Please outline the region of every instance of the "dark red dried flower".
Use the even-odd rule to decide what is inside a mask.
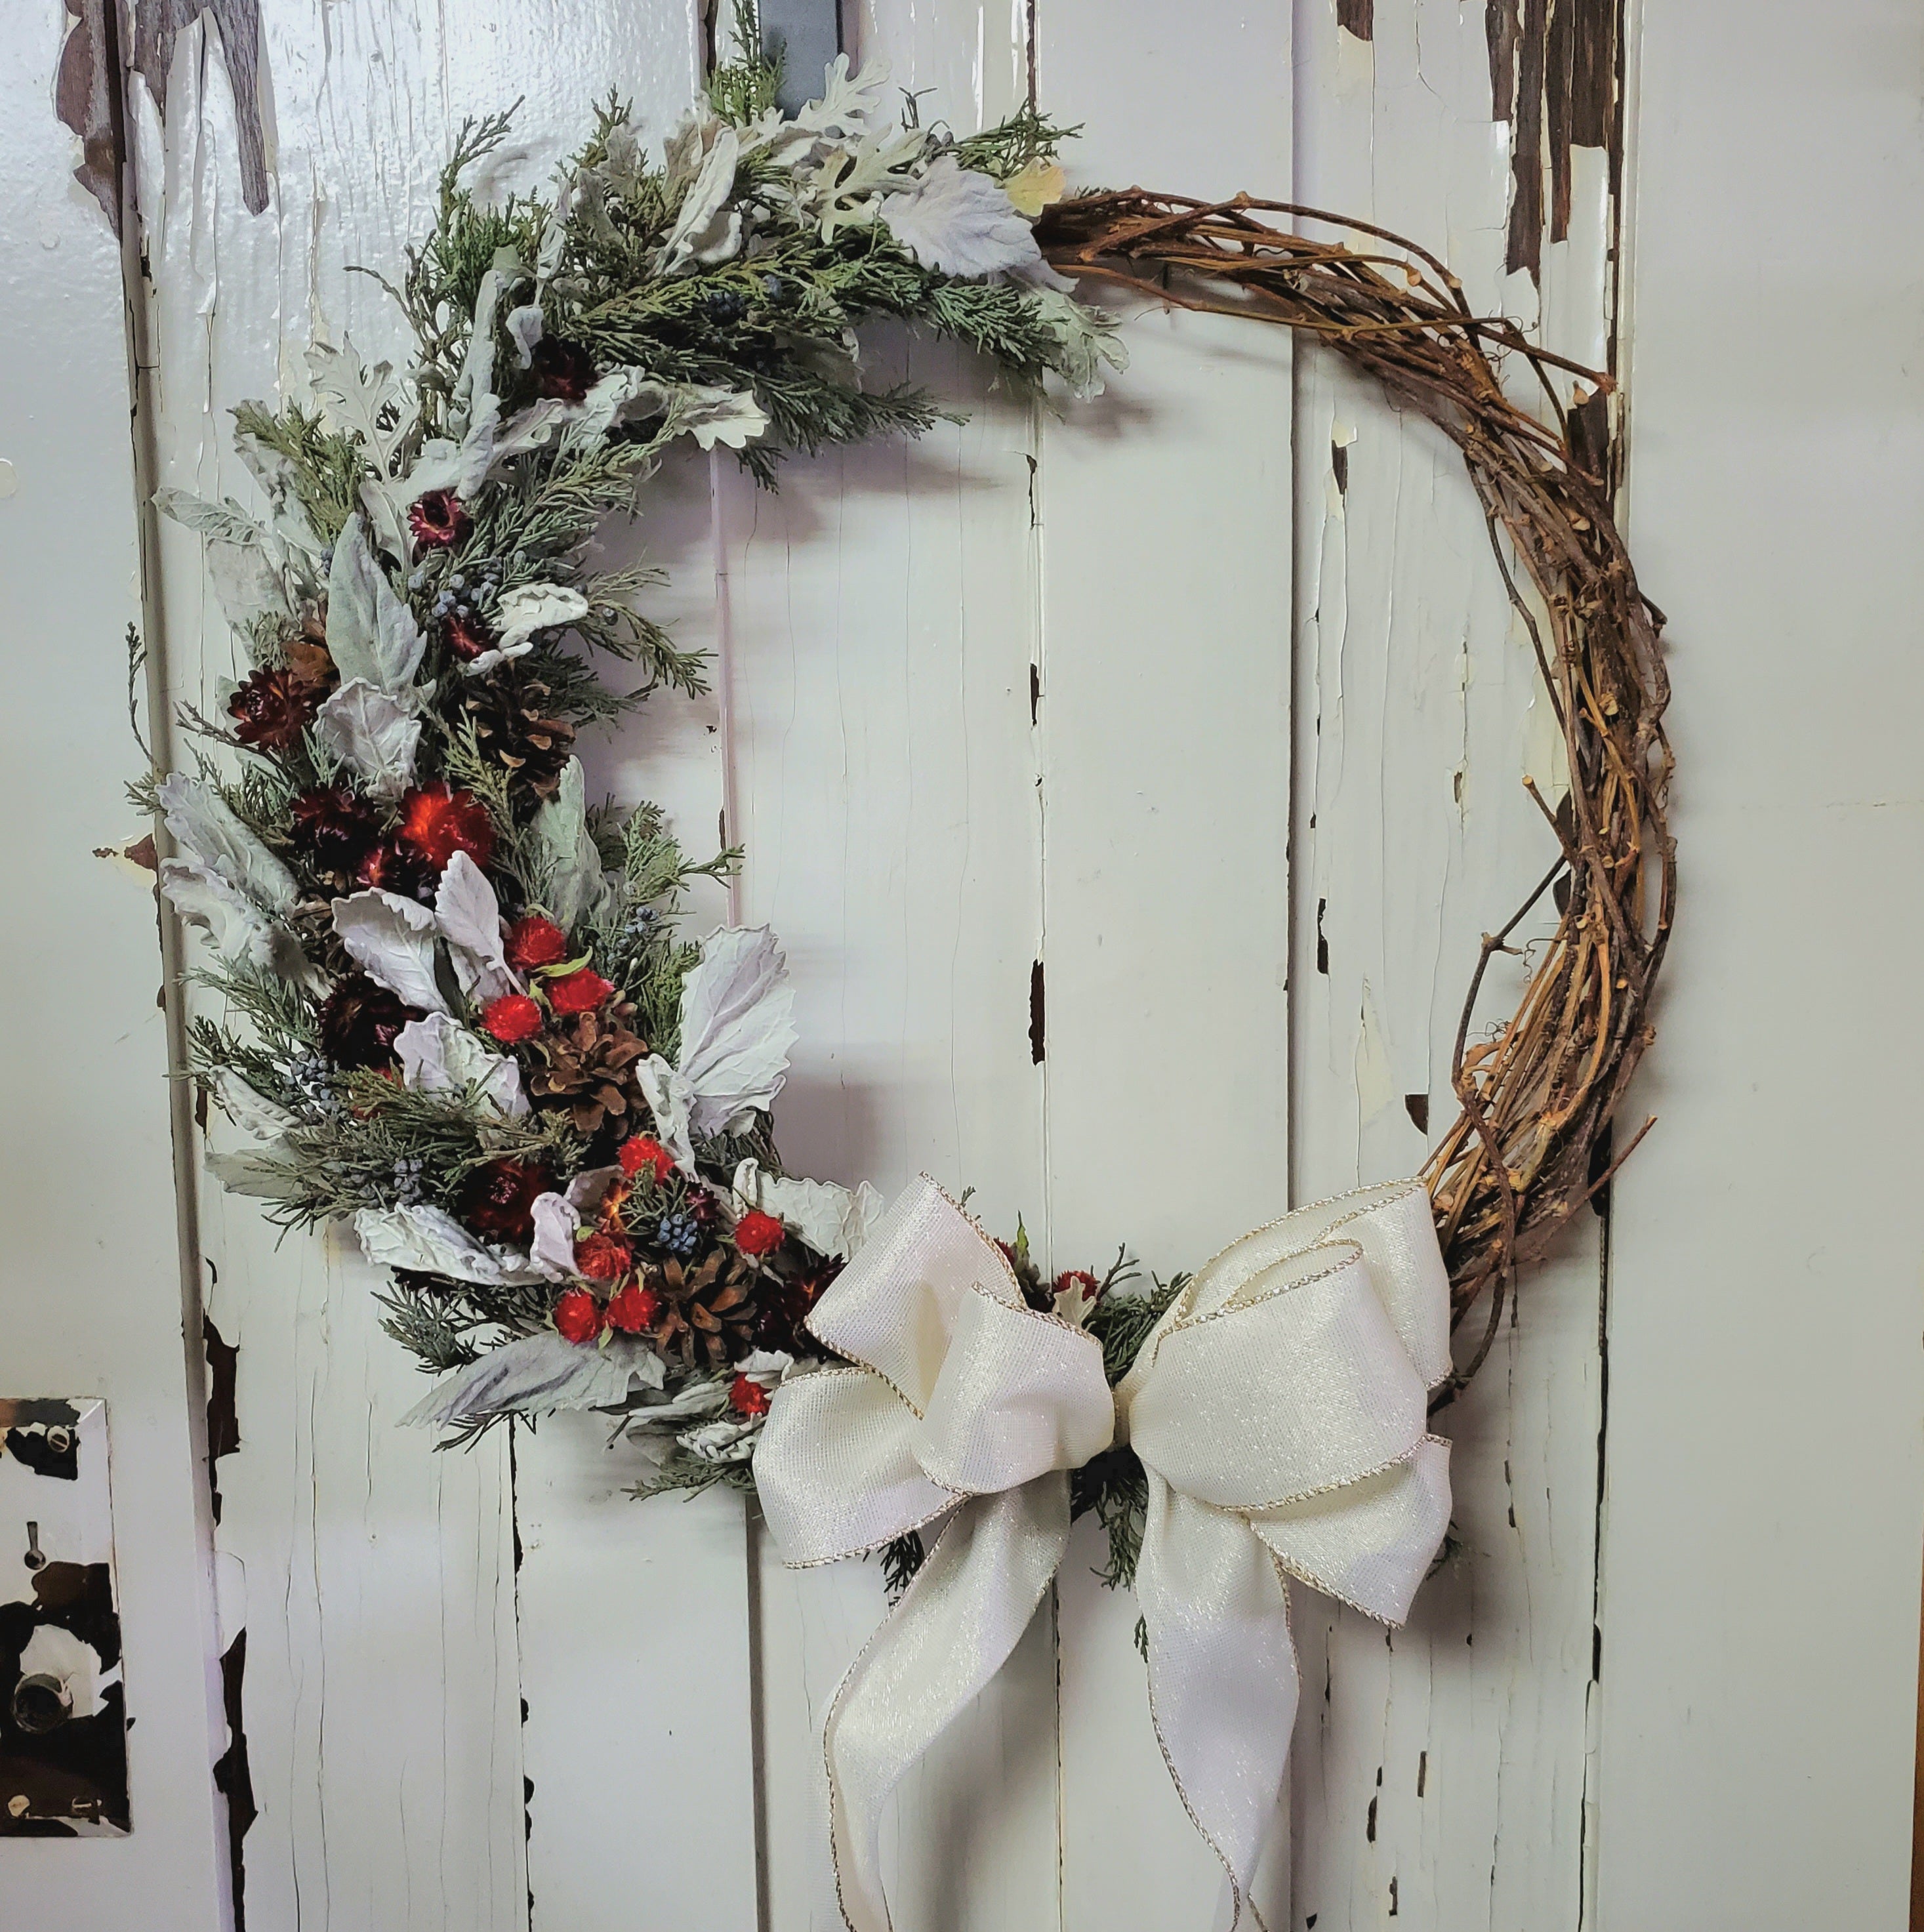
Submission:
[[[410,506],[408,514],[409,526],[419,549],[451,548],[463,541],[472,527],[472,518],[453,490],[442,490],[428,492]]]
[[[316,872],[343,880],[351,877],[379,840],[379,819],[372,806],[346,784],[313,787],[295,796],[292,803],[292,839],[296,850],[306,857]]]
[[[431,903],[438,880],[438,871],[413,848],[391,837],[380,841],[361,858],[354,875],[360,885]]]
[[[525,1245],[532,1237],[532,1208],[535,1198],[552,1187],[552,1178],[545,1169],[535,1163],[504,1157],[487,1162],[469,1177],[460,1198],[460,1216],[475,1234]]]
[[[568,944],[566,934],[556,924],[539,915],[528,915],[513,922],[506,937],[506,952],[510,964],[522,970],[560,962],[568,956]]]
[[[766,1270],[760,1277],[761,1311],[754,1336],[756,1347],[799,1355],[820,1352],[807,1338],[804,1324],[808,1315],[820,1295],[841,1271],[843,1262],[831,1258],[800,1277],[790,1280]]]
[[[559,1296],[553,1313],[557,1331],[566,1340],[579,1346],[596,1341],[607,1319],[606,1312],[592,1294],[582,1289],[569,1289]]]
[[[317,1016],[321,1046],[326,1057],[334,1066],[344,1068],[385,1067],[391,1062],[394,1040],[405,1024],[423,1016],[419,1010],[407,1006],[395,994],[357,970],[343,976],[320,1006]]]
[[[492,854],[496,837],[493,821],[483,803],[466,790],[453,790],[443,781],[410,790],[401,800],[400,840],[420,853],[437,872],[444,870],[455,851],[466,851],[477,865],[485,866]]]
[[[324,694],[321,688],[289,669],[254,670],[238,686],[228,700],[228,711],[235,721],[234,735],[241,742],[264,749],[284,749],[298,742],[316,713]]]
[[[536,392],[538,396],[569,402],[582,401],[596,378],[593,363],[586,352],[577,346],[553,337],[544,337],[532,352],[531,367]]]
[[[493,646],[495,640],[487,625],[470,612],[457,612],[445,620],[442,638],[451,655],[463,662],[472,662]]]

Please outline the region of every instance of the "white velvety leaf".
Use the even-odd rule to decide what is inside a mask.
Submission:
[[[540,1278],[521,1255],[485,1246],[444,1210],[430,1204],[380,1209],[361,1208],[352,1218],[355,1233],[367,1258],[378,1265],[440,1274],[486,1286],[522,1285]]]
[[[736,1464],[751,1460],[760,1424],[760,1418],[727,1417],[713,1420],[676,1436],[677,1444],[700,1461],[722,1465]]]
[[[464,674],[470,677],[479,676],[501,663],[511,661],[528,655],[533,647],[531,643],[525,642],[506,649],[490,647],[473,660],[465,662],[463,666]]]
[[[631,1436],[646,1430],[664,1428],[693,1418],[711,1416],[728,1407],[729,1381],[727,1378],[690,1381],[670,1396],[652,1402],[644,1394],[641,1406],[631,1412],[625,1426]]]
[[[371,889],[331,902],[334,926],[349,953],[370,976],[411,1005],[436,1013],[448,1010],[434,972],[435,916],[429,908],[385,890]]]
[[[615,1336],[603,1346],[572,1344],[556,1334],[543,1333],[505,1343],[439,1382],[430,1395],[403,1418],[404,1424],[440,1426],[507,1412],[541,1414],[562,1410],[617,1406],[627,1398],[631,1381],[638,1377],[646,1387],[661,1387],[664,1377],[661,1358],[634,1338]]]
[[[733,449],[742,448],[766,431],[770,420],[751,394],[713,386],[689,385],[676,389],[673,418],[678,433],[691,434],[702,451],[711,451],[719,443]]]
[[[329,574],[325,643],[344,684],[361,680],[385,692],[397,694],[410,685],[424,652],[426,640],[405,603],[396,595],[367,542],[360,518],[350,518],[336,543]]]
[[[655,1120],[655,1135],[672,1154],[682,1170],[691,1174],[696,1171],[691,1134],[691,1117],[694,1101],[693,1090],[687,1078],[659,1054],[651,1054],[635,1064],[635,1076]]]
[[[320,742],[364,779],[376,796],[391,802],[398,799],[412,782],[421,724],[407,699],[391,695],[361,677],[341,685],[319,709],[314,728]]]
[[[721,928],[703,943],[700,960],[682,983],[680,1070],[692,1090],[691,1124],[701,1135],[719,1133],[746,1109],[769,1107],[781,1088],[797,1030],[792,1019],[793,993],[787,981],[785,959],[770,929]]]
[[[499,600],[496,619],[497,634],[502,646],[508,647],[522,643],[537,631],[565,626],[577,622],[589,614],[589,602],[580,590],[547,582],[521,585],[502,594]]]
[[[946,274],[969,277],[1000,273],[1041,259],[1031,226],[1015,208],[1004,188],[989,176],[961,167],[952,154],[938,159],[914,187],[883,200],[880,217],[902,247],[923,266]]]
[[[1082,400],[1090,400],[1104,392],[1103,364],[1119,370],[1127,368],[1127,350],[1112,322],[1071,299],[1065,292],[1048,288],[1038,288],[1029,296],[1030,306],[1040,313],[1062,351],[1061,371],[1073,394]]]
[[[533,351],[544,334],[544,318],[539,304],[529,302],[511,310],[506,318],[505,328],[516,346],[520,368],[525,370],[531,366]]]
[[[214,1082],[216,1098],[221,1111],[238,1126],[264,1142],[278,1142],[295,1124],[294,1114],[259,1094],[232,1069],[223,1069],[215,1075]]]
[[[505,934],[496,895],[481,868],[466,851],[456,850],[445,870],[436,893],[435,915],[441,933],[450,944],[453,962],[464,992],[487,1000],[520,989],[520,982],[508,965],[505,951]]]
[[[496,458],[499,418],[499,399],[491,393],[484,396],[467,431],[459,442],[441,437],[426,441],[408,476],[391,494],[402,505],[410,505],[433,490],[451,490],[463,499],[472,496],[486,477]]]
[[[537,810],[531,825],[540,899],[551,916],[564,928],[571,928],[600,902],[605,890],[601,856],[586,826],[584,773],[579,758],[570,758],[564,767],[554,796]]]
[[[504,1115],[516,1118],[527,1113],[529,1106],[517,1066],[444,1012],[434,1012],[405,1024],[395,1036],[394,1049],[402,1066],[403,1085],[424,1091],[459,1093],[475,1087]]]
[[[162,782],[157,790],[168,830],[188,853],[210,867],[268,911],[286,912],[295,904],[299,893],[292,874],[210,787],[175,772]]]
[[[515,284],[526,279],[526,270],[513,249],[498,249],[492,262],[481,279],[463,367],[454,385],[448,411],[450,426],[460,435],[478,424],[494,395],[493,377],[496,320],[502,298]]]
[[[592,386],[581,404],[574,406],[580,412],[565,425],[564,442],[571,448],[598,446],[613,428],[635,418],[667,413],[671,405],[673,391],[636,368],[622,366],[609,372]]]
[[[317,341],[310,346],[306,356],[311,383],[328,418],[335,428],[350,430],[360,436],[370,458],[383,474],[391,473],[392,458],[406,433],[410,416],[400,385],[394,378],[391,364],[384,362],[365,368],[345,336],[340,349]],[[394,406],[386,422],[382,419],[391,404]]]
[[[206,933],[214,952],[225,960],[268,966],[272,962],[271,922],[253,901],[202,862],[169,858],[160,862],[160,890],[184,921]]]
[[[764,1173],[757,1162],[750,1159],[739,1164],[732,1187],[742,1212],[753,1207],[776,1216],[817,1253],[847,1259],[856,1252],[885,1204],[879,1192],[866,1180],[853,1192],[837,1184]]]
[[[250,1198],[271,1200],[297,1199],[301,1191],[300,1176],[273,1161],[270,1150],[256,1149],[233,1151],[208,1148],[205,1156],[206,1166],[226,1191]]]
[[[263,610],[289,613],[280,563],[284,552],[266,529],[231,501],[216,505],[184,490],[165,487],[154,492],[154,505],[161,513],[204,538],[206,566],[223,614],[230,626],[244,632]]]
[[[783,166],[794,166],[826,140],[856,137],[880,124],[885,113],[890,70],[885,62],[871,60],[851,80],[848,56],[840,53],[826,70],[823,98],[802,106],[791,118],[772,108],[758,118],[744,139],[745,152],[764,152]]]
[[[741,146],[739,133],[732,127],[724,127],[716,132],[700,168],[685,194],[660,256],[660,273],[672,274],[692,265],[710,266],[731,258],[741,248],[740,212],[727,206],[740,160]]]
[[[549,1191],[537,1197],[530,1208],[535,1231],[530,1248],[530,1263],[548,1280],[559,1280],[572,1278],[577,1273],[574,1264],[575,1238],[582,1222],[577,1208],[562,1194]]]

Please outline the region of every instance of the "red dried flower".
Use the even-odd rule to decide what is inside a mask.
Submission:
[[[514,1046],[530,1039],[541,1030],[544,1022],[541,1008],[534,999],[521,994],[508,994],[494,1000],[484,1008],[482,1016],[482,1026],[493,1038],[503,1045]]]
[[[295,848],[306,856],[316,872],[343,879],[352,874],[379,839],[379,821],[372,806],[346,784],[314,787],[297,795],[292,802],[292,839]]]
[[[438,782],[409,791],[402,799],[400,837],[421,854],[438,871],[444,870],[456,850],[466,852],[477,865],[485,866],[491,856],[495,842],[495,827],[485,806],[468,790],[452,789],[444,782]]]
[[[583,400],[596,378],[593,364],[586,352],[577,346],[553,337],[544,337],[533,350],[530,364],[537,394],[541,397],[575,403]]]
[[[506,938],[506,954],[511,965],[523,970],[560,962],[568,955],[568,935],[556,924],[541,916],[530,914],[513,922]]]
[[[665,1180],[675,1168],[675,1156],[652,1136],[642,1134],[632,1136],[622,1144],[616,1156],[623,1172],[632,1177],[647,1169],[658,1184]]]
[[[742,1215],[734,1229],[734,1242],[739,1252],[754,1258],[764,1257],[781,1245],[786,1235],[785,1226],[780,1219],[755,1208]]]
[[[1082,1269],[1071,1269],[1059,1274],[1052,1284],[1053,1293],[1059,1297],[1079,1288],[1084,1299],[1092,1300],[1098,1297],[1101,1284],[1099,1278],[1091,1271]]]
[[[556,1328],[563,1338],[576,1345],[588,1344],[597,1340],[608,1317],[594,1296],[583,1289],[573,1288],[565,1292],[558,1299],[553,1313]]]
[[[612,983],[586,967],[548,982],[547,994],[555,1012],[562,1015],[571,1015],[593,1011],[616,990]]]
[[[442,490],[428,492],[410,506],[408,514],[409,526],[419,548],[452,548],[464,540],[472,526],[472,518],[452,490]]]
[[[459,1204],[461,1217],[478,1234],[525,1245],[532,1237],[532,1208],[535,1198],[551,1188],[551,1178],[545,1169],[533,1163],[503,1156],[487,1162],[475,1172],[464,1187]]]
[[[443,626],[443,640],[450,654],[464,662],[472,662],[493,646],[494,640],[486,624],[470,613],[458,612],[446,619]]]
[[[660,1305],[658,1295],[637,1281],[631,1281],[613,1296],[608,1304],[607,1312],[610,1325],[625,1334],[639,1334],[651,1328],[658,1317]]]
[[[626,1243],[597,1231],[580,1237],[576,1242],[574,1261],[577,1271],[589,1279],[610,1282],[621,1280],[632,1267],[632,1253]]]
[[[235,721],[234,735],[242,743],[265,749],[284,749],[298,742],[316,715],[324,694],[320,688],[289,669],[256,669],[240,683],[229,700],[227,710]]]
[[[750,1417],[766,1414],[770,1407],[769,1394],[760,1383],[746,1374],[737,1372],[732,1379],[729,1391],[729,1403],[738,1414]]]

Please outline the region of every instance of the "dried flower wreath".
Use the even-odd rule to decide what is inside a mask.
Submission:
[[[552,194],[484,206],[466,178],[506,136],[505,116],[468,126],[442,177],[438,220],[392,291],[418,343],[412,367],[364,366],[348,344],[310,350],[311,403],[237,410],[238,445],[268,514],[163,491],[160,508],[202,536],[209,571],[250,668],[189,731],[247,757],[148,777],[132,793],[172,836],[160,890],[211,946],[196,975],[228,1009],[191,1025],[192,1072],[247,1143],[209,1155],[217,1175],[289,1227],[349,1219],[367,1257],[392,1271],[384,1326],[440,1379],[414,1417],[465,1441],[504,1418],[592,1407],[654,1451],[658,1487],[743,1486],[774,1387],[823,1351],[804,1322],[878,1213],[876,1195],[786,1174],[769,1120],[794,1034],[782,955],[766,930],[681,934],[688,882],[729,874],[737,854],[690,861],[655,808],[590,806],[574,739],[661,688],[699,692],[703,669],[638,608],[646,573],[588,574],[589,542],[685,435],[774,483],[781,452],[927,429],[938,410],[921,392],[860,386],[855,329],[893,316],[975,347],[1019,390],[1092,394],[1123,358],[1110,323],[1073,298],[1074,276],[1284,324],[1329,343],[1461,446],[1565,733],[1572,786],[1554,813],[1557,862],[1477,963],[1453,1060],[1461,1112],[1428,1170],[1458,1316],[1488,1290],[1488,1325],[1443,1396],[1483,1359],[1518,1268],[1608,1177],[1611,1120],[1643,1048],[1673,902],[1659,629],[1614,524],[1602,378],[1467,310],[1454,278],[1420,248],[1356,224],[1368,248],[1305,239],[1260,218],[1333,218],[1272,202],[1206,204],[1133,191],[1064,199],[1057,128],[1032,110],[968,139],[885,107],[886,74],[836,62],[822,99],[784,116],[773,67],[754,57],[722,65],[657,162],[614,100]],[[1020,1234],[1003,1250],[1025,1302],[1088,1328],[1118,1383],[1182,1282],[1130,1288],[1128,1268],[1042,1276]],[[1488,962],[1549,890],[1562,918],[1509,1025],[1472,1044],[1472,1016]],[[1108,1526],[1113,1582],[1128,1578],[1140,1535],[1143,1470],[1125,1447],[1075,1473],[1073,1504]],[[1503,388],[1506,358],[1533,372],[1548,400],[1548,424]],[[611,692],[590,654],[637,666],[637,689]],[[913,1535],[887,1552],[898,1585],[921,1559]],[[1500,524],[1537,595],[1533,606],[1506,562]]]

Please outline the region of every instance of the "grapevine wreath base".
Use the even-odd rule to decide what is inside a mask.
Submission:
[[[190,1028],[193,1075],[247,1140],[211,1160],[289,1227],[345,1220],[388,1276],[384,1327],[439,1379],[413,1417],[464,1442],[506,1418],[592,1408],[651,1450],[654,1489],[755,1485],[787,1552],[805,1562],[880,1549],[898,1604],[839,1694],[829,1730],[838,1870],[851,1925],[886,1923],[872,1867],[873,1813],[922,1743],[871,1724],[885,1678],[938,1730],[1002,1660],[1058,1561],[1071,1514],[1095,1513],[1110,1535],[1110,1582],[1138,1588],[1158,1735],[1192,1815],[1244,1891],[1251,1807],[1211,1783],[1239,1742],[1199,1728],[1190,1690],[1219,1664],[1172,1651],[1171,1577],[1208,1574],[1193,1512],[1236,1526],[1219,1583],[1260,1546],[1260,1616],[1277,1616],[1285,1574],[1398,1618],[1448,1519],[1442,1452],[1423,1420],[1484,1359],[1517,1275],[1613,1172],[1611,1123],[1643,1049],[1674,902],[1659,629],[1613,520],[1608,384],[1470,309],[1446,268],[1383,231],[1281,203],[1063,191],[1058,128],[1032,109],[967,139],[888,106],[886,73],[836,62],[821,100],[784,116],[767,62],[726,64],[655,159],[616,102],[549,193],[484,203],[469,178],[505,136],[505,116],[467,127],[442,177],[438,219],[393,290],[418,345],[405,371],[317,344],[308,401],[237,410],[238,444],[267,514],[163,491],[160,507],[199,533],[246,674],[181,724],[206,748],[133,788],[172,835],[160,889],[209,944],[195,975],[225,1006]],[[1290,327],[1346,357],[1458,445],[1565,737],[1571,789],[1546,816],[1556,860],[1476,963],[1452,1060],[1460,1112],[1416,1189],[1377,1190],[1249,1235],[1190,1279],[1041,1270],[1023,1238],[994,1244],[926,1181],[897,1202],[786,1172],[770,1122],[795,1034],[784,957],[767,930],[685,933],[685,888],[732,872],[737,854],[689,859],[657,808],[591,803],[574,741],[661,688],[700,692],[704,668],[644,614],[647,572],[593,569],[592,540],[685,436],[774,484],[782,454],[929,428],[938,408],[919,391],[861,386],[857,328],[891,317],[975,347],[1017,392],[1091,397],[1124,357],[1111,324],[1073,292],[1107,284]],[[1546,892],[1560,916],[1509,1023],[1472,1038],[1485,968]],[[1340,1418],[1316,1444],[1282,1442],[1273,1411],[1314,1408]],[[1287,1325],[1323,1301],[1349,1310],[1341,1346]],[[1247,1696],[1271,1743],[1286,1750],[1288,1712]],[[1487,1310],[1454,1368],[1448,1334],[1480,1299]],[[1274,1354],[1259,1400],[1236,1381],[1266,1346]]]

